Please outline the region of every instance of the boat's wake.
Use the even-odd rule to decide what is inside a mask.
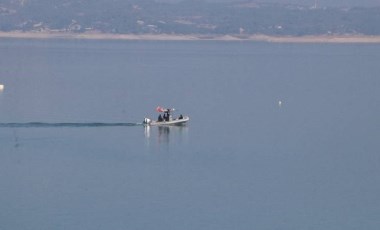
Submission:
[[[143,124],[141,123],[109,123],[95,122],[91,122],[85,123],[87,122],[77,123],[55,123],[35,122],[30,122],[26,123],[0,123],[0,128],[53,128],[68,127],[72,128],[91,127],[117,127],[134,126],[138,126]]]

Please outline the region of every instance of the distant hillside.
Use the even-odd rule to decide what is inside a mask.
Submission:
[[[305,35],[348,34],[380,35],[380,7],[370,8],[319,8],[294,5],[270,4],[261,4],[250,2],[209,3],[199,0],[186,0],[179,3],[170,3],[156,2],[152,0],[22,0],[1,0],[0,5],[0,31],[17,31],[72,32],[76,33],[91,32],[96,32],[122,34],[200,34],[211,35],[238,34],[242,36],[247,34],[286,35],[298,36]]]

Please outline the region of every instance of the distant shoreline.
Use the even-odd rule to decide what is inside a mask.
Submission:
[[[262,42],[285,43],[380,43],[380,36],[358,35],[324,35],[302,36],[279,36],[257,35],[209,35],[193,34],[189,35],[169,34],[122,34],[90,33],[77,33],[55,32],[18,32],[20,31],[4,32],[0,32],[0,38],[34,39],[78,39],[101,40],[128,40],[173,41],[247,41]]]

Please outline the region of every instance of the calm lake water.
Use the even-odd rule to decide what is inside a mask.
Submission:
[[[0,39],[0,84],[4,84],[4,90],[0,92],[0,229],[135,229],[227,229],[345,229],[379,229],[380,223],[380,45],[338,44],[281,44],[238,42],[210,42],[89,41],[73,40],[16,40]],[[191,120],[187,126],[166,128],[152,127],[148,129],[140,125],[144,117],[157,118],[155,109],[158,105],[177,108],[178,114],[190,115]],[[119,126],[109,126],[115,123],[125,123]]]

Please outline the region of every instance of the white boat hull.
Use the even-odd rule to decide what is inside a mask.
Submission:
[[[181,119],[175,119],[168,121],[150,121],[148,118],[148,122],[145,118],[144,122],[144,125],[157,126],[180,126],[187,125],[185,124],[189,121],[189,117],[187,116],[185,116]]]

